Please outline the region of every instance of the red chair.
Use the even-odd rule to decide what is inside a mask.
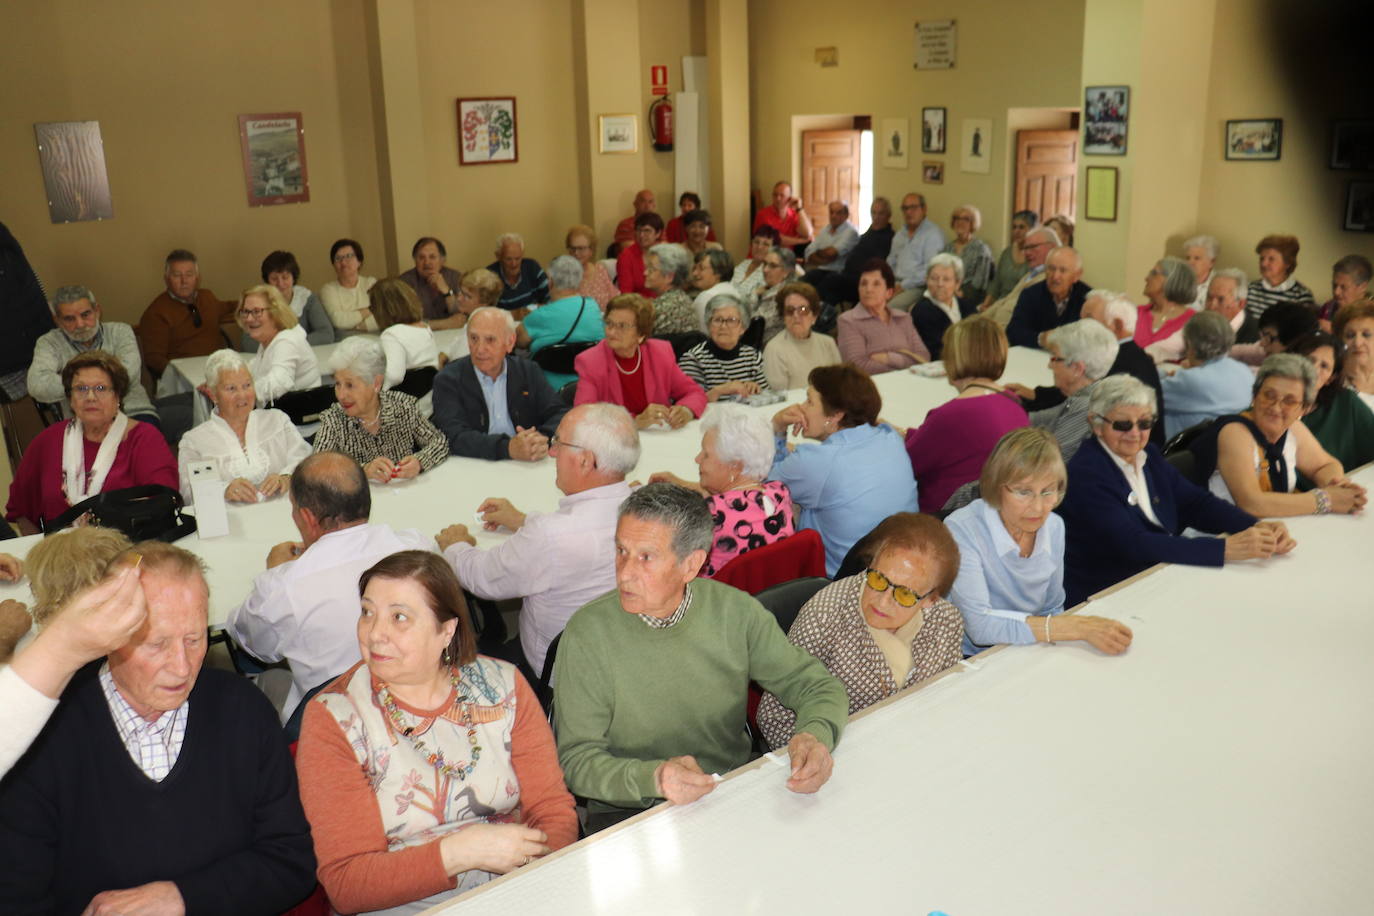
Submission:
[[[715,574],[714,580],[738,588],[754,595],[771,586],[796,579],[825,575],[824,545],[818,533],[812,529],[801,529],[792,535],[740,555],[730,561]]]
[[[303,901],[281,915],[282,916],[332,916],[333,910],[322,886],[317,883],[312,894]],[[290,754],[294,760],[296,754],[298,741],[289,743]]]

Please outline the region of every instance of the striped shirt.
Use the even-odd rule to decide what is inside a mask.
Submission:
[[[1315,298],[1311,290],[1291,276],[1278,286],[1271,286],[1261,278],[1249,283],[1245,309],[1248,314],[1258,320],[1270,306],[1283,302],[1306,303],[1316,309]]]
[[[763,369],[762,353],[748,345],[741,345],[731,354],[727,354],[708,340],[688,350],[679,360],[680,367],[686,375],[706,390],[733,381],[754,381],[763,389],[768,389],[769,385]]]
[[[1055,436],[1065,461],[1069,460],[1092,433],[1089,417],[1089,399],[1096,382],[1076,392],[1059,405],[1042,410],[1032,411],[1029,415],[1030,425],[1045,428]]]
[[[362,466],[379,457],[384,457],[396,463],[413,454],[419,459],[422,469],[426,471],[444,462],[449,454],[449,441],[430,421],[419,413],[416,398],[393,389],[380,392],[379,433],[374,435],[365,430],[359,420],[344,413],[337,403],[320,415],[320,425],[314,444],[315,451],[339,451],[349,455]]]
[[[168,775],[178,759],[184,740],[189,709],[189,699],[174,710],[164,712],[154,721],[148,722],[132,708],[117,688],[107,662],[101,667],[99,679],[119,736],[135,764],[151,779],[160,782]]]

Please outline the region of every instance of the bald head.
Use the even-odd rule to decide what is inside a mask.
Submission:
[[[649,189],[643,189],[636,193],[633,203],[635,216],[637,216],[643,213],[656,212],[656,199],[653,191]]]
[[[324,451],[313,454],[302,461],[292,474],[290,490],[294,520],[307,546],[324,533],[346,527],[367,522],[370,515],[370,490],[362,467],[350,456],[340,452]]]

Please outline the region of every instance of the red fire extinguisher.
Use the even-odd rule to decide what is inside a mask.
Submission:
[[[673,109],[666,97],[660,97],[651,104],[649,111],[649,121],[653,148],[657,151],[673,151]]]

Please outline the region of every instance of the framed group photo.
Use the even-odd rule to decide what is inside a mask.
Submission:
[[[922,109],[922,153],[946,153],[946,128],[947,110],[943,107],[927,107]]]
[[[1127,151],[1127,140],[1130,102],[1130,88],[1124,86],[1094,86],[1085,88],[1084,119],[1084,140],[1083,153],[1093,155],[1125,155]]]
[[[944,164],[942,161],[930,160],[922,162],[922,178],[924,183],[931,184],[943,184],[944,180]]]
[[[1281,159],[1282,135],[1282,119],[1277,119],[1226,120],[1224,159],[1235,161],[1275,161]]]
[[[1344,229],[1348,231],[1374,232],[1374,180],[1349,182],[1345,211]]]
[[[1332,130],[1330,165],[1331,169],[1342,169],[1368,171],[1374,171],[1374,120],[1338,120],[1333,123]]]

